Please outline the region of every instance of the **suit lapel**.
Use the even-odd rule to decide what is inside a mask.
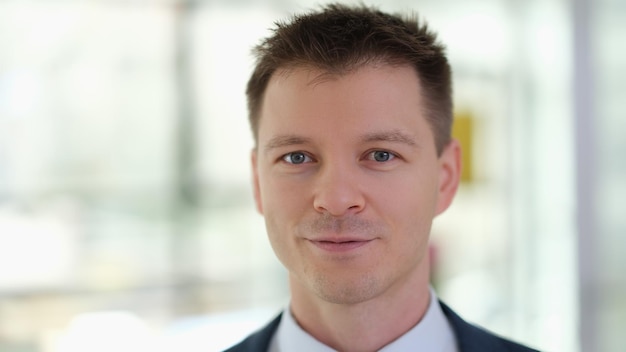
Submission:
[[[440,301],[442,309],[453,329],[456,336],[458,348],[460,352],[504,351],[517,352],[530,352],[535,350],[529,348],[504,339],[493,334],[481,328],[466,322],[444,303]]]
[[[260,330],[252,334],[240,343],[224,352],[267,352],[269,347],[270,342],[279,325],[282,315],[283,314],[279,314],[275,319],[265,326]]]

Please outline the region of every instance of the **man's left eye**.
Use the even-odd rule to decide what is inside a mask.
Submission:
[[[311,160],[311,158],[305,154],[301,152],[294,152],[286,154],[282,158],[282,160],[290,164],[298,165],[301,164],[312,161]]]
[[[381,150],[376,150],[378,151],[374,151],[369,154],[369,159],[373,160],[377,162],[386,162],[392,160],[396,156],[391,153],[387,151]]]

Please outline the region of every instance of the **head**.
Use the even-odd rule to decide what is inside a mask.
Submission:
[[[412,67],[418,75],[424,102],[424,113],[435,137],[436,148],[439,154],[450,139],[452,120],[452,105],[451,70],[444,52],[444,46],[437,41],[436,35],[414,16],[405,18],[384,13],[369,7],[352,7],[336,4],[324,6],[321,11],[297,16],[288,22],[278,22],[272,35],[255,48],[257,63],[246,90],[250,123],[254,139],[258,142],[258,131],[263,100],[269,80],[277,71],[302,67],[316,68],[328,75],[340,76],[354,71],[363,66],[371,64],[384,64],[392,66],[401,66],[406,65]]]
[[[264,215],[268,235],[274,251],[290,273],[292,289],[292,303],[295,307],[302,297],[311,297],[338,304],[354,304],[411,288],[404,292],[428,291],[427,246],[432,219],[447,208],[455,193],[459,178],[459,147],[449,136],[451,117],[449,68],[441,47],[435,43],[435,36],[414,21],[404,21],[369,8],[353,8],[331,5],[316,13],[295,18],[290,24],[280,24],[274,35],[258,47],[259,62],[248,86],[251,122],[256,141],[252,156],[255,201],[259,212]]]

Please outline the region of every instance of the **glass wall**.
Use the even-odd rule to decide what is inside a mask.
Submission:
[[[626,246],[626,220],[624,216],[624,201],[626,194],[626,159],[622,156],[626,151],[626,141],[621,134],[626,127],[623,110],[626,91],[626,51],[621,44],[626,28],[626,5],[621,1],[604,0],[591,2],[582,1],[576,2],[577,46],[576,106],[578,171],[578,218],[579,238],[578,259],[579,263],[580,329],[583,351],[618,351],[622,349],[626,340],[622,332],[626,322],[626,278],[624,274]]]
[[[34,1],[0,1],[0,351],[56,352],[110,350],[214,351],[230,345],[275,315],[288,301],[285,272],[268,247],[263,220],[253,209],[248,155],[253,144],[247,123],[244,87],[252,67],[251,47],[266,34],[275,20],[317,5],[315,1]],[[436,220],[432,236],[435,269],[433,283],[440,297],[467,319],[541,349],[555,351],[617,351],[624,321],[626,280],[621,276],[624,225],[620,210],[624,171],[619,109],[624,86],[614,79],[624,72],[625,52],[617,45],[626,11],[618,1],[515,1],[394,0],[381,7],[391,11],[418,10],[447,45],[455,76],[456,133],[466,149],[464,181],[452,208]],[[594,77],[594,86],[586,87],[581,77]],[[580,176],[593,165],[590,181]],[[592,193],[595,207],[582,201]],[[582,138],[593,131],[593,144]],[[580,158],[580,152],[592,150],[588,158]],[[591,48],[594,55],[581,63]]]

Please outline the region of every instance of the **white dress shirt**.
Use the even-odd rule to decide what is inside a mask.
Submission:
[[[430,302],[425,315],[417,325],[400,337],[382,348],[379,352],[396,352],[417,351],[440,352],[458,352],[456,341],[453,330],[445,316],[432,287],[430,293]],[[289,309],[286,309],[269,346],[269,352],[334,352],[335,350],[325,345],[317,340],[298,325]]]

